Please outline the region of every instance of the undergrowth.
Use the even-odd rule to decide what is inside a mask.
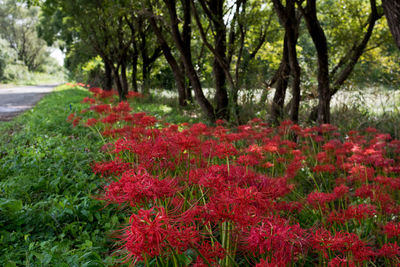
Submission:
[[[43,98],[35,108],[23,114],[13,121],[0,123],[0,266],[102,266],[112,264],[113,260],[109,249],[113,244],[108,232],[118,224],[120,219],[109,208],[101,206],[92,196],[97,193],[100,181],[91,171],[91,162],[102,159],[99,149],[102,144],[98,137],[86,129],[72,127],[65,119],[71,111],[79,111],[81,107],[80,100],[89,94],[85,90],[61,85],[51,94]]]

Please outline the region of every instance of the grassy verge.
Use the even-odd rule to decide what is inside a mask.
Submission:
[[[19,86],[24,85],[30,86],[48,84],[59,84],[65,82],[65,74],[62,72],[52,73],[54,74],[44,73],[30,73],[25,77],[21,79],[19,79],[8,81],[1,81],[0,84],[0,89],[7,88],[15,86]]]
[[[91,171],[91,163],[101,157],[99,150],[102,144],[96,135],[84,128],[72,128],[65,118],[73,111],[78,111],[82,108],[79,102],[88,94],[85,90],[60,86],[56,91],[42,99],[34,109],[23,114],[13,121],[0,123],[0,266],[103,266],[112,264],[113,258],[109,254],[112,241],[109,236],[110,230],[116,228],[119,218],[111,213],[111,209],[105,208],[90,196],[97,193],[101,182]]]
[[[73,128],[66,118],[72,112],[80,112],[85,106],[79,102],[86,96],[90,95],[87,90],[65,86],[60,86],[52,93],[43,98],[33,109],[21,115],[13,121],[0,123],[0,266],[109,266],[115,264],[117,256],[112,256],[114,240],[110,237],[114,230],[118,229],[125,218],[124,214],[116,214],[112,207],[106,207],[94,198],[104,181],[95,176],[90,167],[93,162],[103,160],[104,153],[98,153],[103,144],[98,135],[83,127]],[[201,119],[193,117],[190,109],[182,112],[175,107],[174,101],[164,104],[159,104],[159,99],[142,99],[137,101],[135,112],[145,111],[170,123],[195,122]]]

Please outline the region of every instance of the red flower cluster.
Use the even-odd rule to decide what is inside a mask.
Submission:
[[[143,261],[145,265],[154,262],[158,265],[229,266],[243,265],[266,266],[311,265],[346,266],[360,266],[369,264],[395,266],[400,264],[400,250],[398,246],[400,235],[400,193],[400,156],[400,141],[369,127],[364,134],[352,130],[343,138],[332,125],[304,128],[287,121],[274,129],[256,119],[234,129],[225,128],[225,121],[218,121],[214,128],[203,124],[166,124],[144,113],[132,113],[132,99],[112,105],[114,94],[97,88],[91,88],[94,98],[85,98],[83,102],[90,104],[82,119],[74,114],[67,118],[75,125],[79,124],[96,129],[108,142],[101,151],[112,156],[112,160],[93,164],[93,171],[108,179],[101,199],[130,209],[132,214],[121,238],[125,251],[132,263]],[[133,97],[138,97],[137,93],[129,93]]]

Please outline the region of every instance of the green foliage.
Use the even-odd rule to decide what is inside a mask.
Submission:
[[[59,65],[54,58],[50,57],[50,53],[49,49],[46,45],[44,40],[38,37],[37,29],[39,12],[39,8],[35,7],[27,8],[23,3],[15,3],[15,1],[8,0],[2,2],[0,6],[0,82],[24,84],[31,84],[42,81],[41,74],[46,73],[50,75],[57,76],[59,82],[63,77],[62,73],[64,70]]]
[[[82,66],[81,70],[75,78],[79,81],[81,81],[86,84],[90,84],[93,87],[103,87],[102,83],[104,79],[103,78],[105,74],[104,71],[104,65],[100,56],[97,56],[88,61]]]
[[[0,266],[104,266],[112,264],[113,260],[110,254],[110,230],[115,228],[120,219],[107,208],[103,208],[98,201],[93,198],[99,191],[100,179],[93,174],[90,166],[94,160],[99,160],[100,155],[98,152],[102,144],[96,135],[85,129],[74,128],[65,120],[70,112],[80,110],[81,106],[78,102],[88,93],[84,90],[61,87],[45,98],[32,110],[20,116],[17,120],[0,124],[0,176]]]
[[[31,74],[28,69],[24,64],[16,63],[18,64],[10,64],[6,66],[3,77],[6,82],[15,81],[25,80],[30,80],[31,76]]]
[[[0,39],[0,80],[5,79],[5,74],[7,67],[8,66],[13,63],[14,59],[16,58],[15,51],[14,51],[10,48],[10,44],[5,40],[1,38]]]
[[[6,0],[0,7],[0,26],[1,24],[0,36],[8,41],[11,48],[15,50],[18,60],[22,61],[25,66],[31,71],[40,71],[49,55],[45,42],[41,39],[38,36],[36,28],[38,21],[39,7],[26,8],[23,4],[17,3],[14,1]]]

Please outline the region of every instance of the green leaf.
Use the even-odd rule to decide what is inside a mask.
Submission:
[[[10,213],[15,213],[21,210],[23,206],[22,202],[21,200],[9,199],[0,199],[0,210],[5,210]]]

